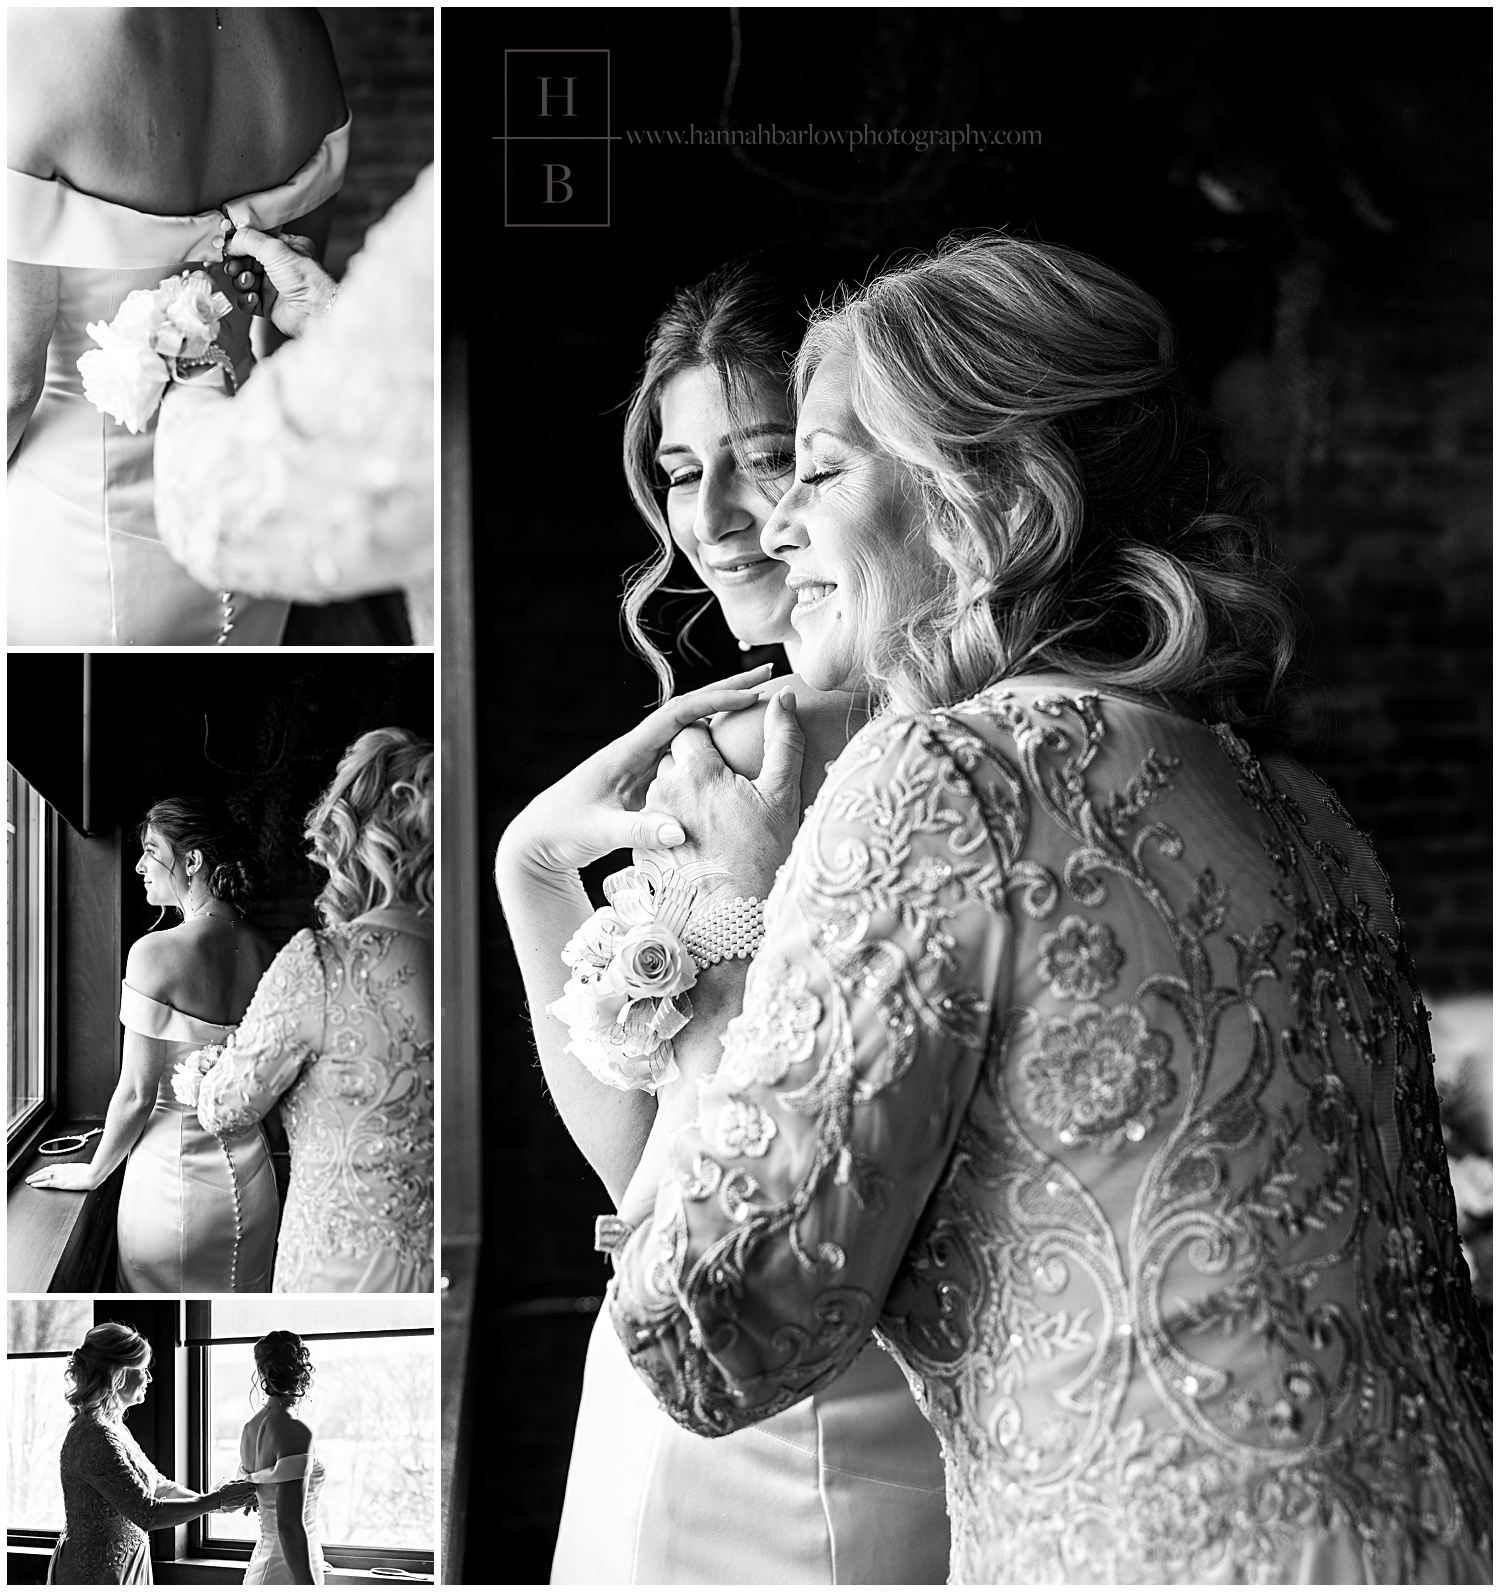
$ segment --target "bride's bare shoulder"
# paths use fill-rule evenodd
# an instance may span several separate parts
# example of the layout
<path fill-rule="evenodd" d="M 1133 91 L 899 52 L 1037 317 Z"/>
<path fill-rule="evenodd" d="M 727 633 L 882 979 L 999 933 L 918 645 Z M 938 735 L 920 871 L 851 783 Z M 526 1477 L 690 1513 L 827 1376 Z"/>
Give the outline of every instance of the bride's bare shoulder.
<path fill-rule="evenodd" d="M 184 967 L 192 956 L 192 946 L 186 923 L 172 928 L 149 932 L 135 941 L 127 954 L 125 981 L 134 989 L 150 998 L 170 1003 L 177 990 Z"/>

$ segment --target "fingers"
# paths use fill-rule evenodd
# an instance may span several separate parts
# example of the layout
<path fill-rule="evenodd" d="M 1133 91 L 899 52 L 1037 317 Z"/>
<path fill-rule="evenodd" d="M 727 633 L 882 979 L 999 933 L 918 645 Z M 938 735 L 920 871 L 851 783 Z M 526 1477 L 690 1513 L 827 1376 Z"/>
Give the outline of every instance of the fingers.
<path fill-rule="evenodd" d="M 718 712 L 747 705 L 756 698 L 756 687 L 763 685 L 769 677 L 772 665 L 766 664 L 672 699 L 653 715 L 672 721 L 680 728 Z"/>
<path fill-rule="evenodd" d="M 716 762 L 722 764 L 709 732 L 701 722 L 695 722 L 683 728 L 674 738 L 668 760 L 676 763 L 689 764 L 702 762 L 707 754 Z"/>
<path fill-rule="evenodd" d="M 314 255 L 315 246 L 312 239 L 305 236 L 283 232 L 279 234 L 281 241 L 295 252 L 310 259 Z"/>
<path fill-rule="evenodd" d="M 684 844 L 686 837 L 683 828 L 672 815 L 648 808 L 640 812 L 625 812 L 614 815 L 615 845 L 610 849 L 668 849 Z"/>
<path fill-rule="evenodd" d="M 799 796 L 805 749 L 805 738 L 795 711 L 795 697 L 791 689 L 782 689 L 768 705 L 764 733 L 764 754 L 761 771 L 754 783 L 768 803 L 777 804 L 789 798 L 796 800 Z"/>
<path fill-rule="evenodd" d="M 276 237 L 249 226 L 239 228 L 234 235 L 231 246 L 236 256 L 248 256 L 259 262 L 280 292 L 289 293 L 308 279 L 310 273 L 322 271 L 310 258 L 311 246 L 309 240 L 295 235 Z"/>
<path fill-rule="evenodd" d="M 644 762 L 657 759 L 683 727 L 715 713 L 748 706 L 757 699 L 754 687 L 765 682 L 770 665 L 765 665 L 671 700 L 656 710 L 615 744 L 631 758 Z"/>

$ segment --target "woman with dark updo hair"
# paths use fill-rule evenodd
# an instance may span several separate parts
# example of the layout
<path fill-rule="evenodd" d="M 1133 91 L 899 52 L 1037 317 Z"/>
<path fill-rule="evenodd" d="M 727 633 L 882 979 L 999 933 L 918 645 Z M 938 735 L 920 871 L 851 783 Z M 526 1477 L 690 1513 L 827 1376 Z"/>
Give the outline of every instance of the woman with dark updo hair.
<path fill-rule="evenodd" d="M 257 1491 L 260 1527 L 258 1539 L 242 1584 L 323 1584 L 325 1572 L 317 1530 L 317 1499 L 324 1479 L 324 1467 L 314 1456 L 312 1430 L 291 1413 L 312 1384 L 313 1368 L 307 1347 L 296 1333 L 277 1329 L 258 1340 L 254 1347 L 257 1383 L 267 1402 L 243 1427 L 240 1445 L 241 1470 Z"/>
<path fill-rule="evenodd" d="M 255 883 L 255 861 L 230 824 L 197 798 L 176 797 L 156 802 L 139 825 L 142 854 L 135 871 L 142 879 L 149 905 L 180 913 L 180 923 L 146 934 L 130 948 L 122 990 L 123 1062 L 98 1147 L 89 1163 L 45 1167 L 27 1179 L 34 1187 L 83 1190 L 99 1187 L 128 1155 L 118 1212 L 118 1288 L 124 1292 L 261 1292 L 269 1290 L 279 1212 L 274 1177 L 265 1135 L 256 1125 L 220 1139 L 205 1130 L 195 1111 L 196 1082 L 232 1036 L 274 954 L 274 945 L 243 913 Z"/>
<path fill-rule="evenodd" d="M 66 1524 L 49 1564 L 48 1584 L 150 1584 L 152 1580 L 148 1531 L 179 1525 L 209 1512 L 247 1507 L 257 1490 L 249 1480 L 236 1480 L 209 1494 L 196 1494 L 159 1474 L 122 1421 L 124 1409 L 142 1403 L 150 1383 L 151 1347 L 145 1338 L 125 1324 L 110 1322 L 94 1326 L 66 1362 L 67 1399 L 75 1412 L 61 1449 L 60 1466 Z"/>
<path fill-rule="evenodd" d="M 306 821 L 311 857 L 329 876 L 317 902 L 322 928 L 301 931 L 278 953 L 228 1052 L 203 1082 L 198 1109 L 204 1125 L 230 1139 L 255 1127 L 278 1101 L 291 1149 L 291 1176 L 277 1254 L 273 1291 L 305 1293 L 428 1292 L 433 1284 L 434 1144 L 432 932 L 433 928 L 433 748 L 405 728 L 367 731 L 349 748 Z"/>

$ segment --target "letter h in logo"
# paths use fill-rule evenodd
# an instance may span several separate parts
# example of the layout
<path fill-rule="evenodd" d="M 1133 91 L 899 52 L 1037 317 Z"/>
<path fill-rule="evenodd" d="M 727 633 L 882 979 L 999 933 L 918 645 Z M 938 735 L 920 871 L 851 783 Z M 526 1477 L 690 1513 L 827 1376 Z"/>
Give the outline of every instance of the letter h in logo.
<path fill-rule="evenodd" d="M 506 49 L 504 67 L 504 201 L 505 227 L 607 227 L 610 223 L 609 50 L 550 50 Z"/>

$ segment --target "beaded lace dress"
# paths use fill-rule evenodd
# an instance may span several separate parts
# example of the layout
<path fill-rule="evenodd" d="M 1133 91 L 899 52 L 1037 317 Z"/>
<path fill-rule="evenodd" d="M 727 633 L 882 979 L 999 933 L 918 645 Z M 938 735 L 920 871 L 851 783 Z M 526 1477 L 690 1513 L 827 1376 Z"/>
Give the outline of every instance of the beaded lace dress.
<path fill-rule="evenodd" d="M 64 1438 L 59 1458 L 66 1525 L 48 1568 L 48 1584 L 150 1584 L 152 1580 L 148 1532 L 156 1527 L 161 1508 L 157 1495 L 167 1483 L 144 1454 L 124 1423 L 93 1410 L 76 1414 Z"/>
<path fill-rule="evenodd" d="M 944 1450 L 954 1580 L 973 1582 L 1490 1580 L 1490 1361 L 1456 1236 L 1423 1009 L 1383 872 L 1329 790 L 1285 757 L 1257 760 L 1236 736 L 1118 696 L 1047 677 L 1008 682 L 955 709 L 875 721 L 836 763 L 767 905 L 767 935 L 695 1127 L 680 1135 L 653 1209 L 630 1212 L 609 1301 L 620 1338 L 661 1404 L 690 1430 L 717 1434 L 772 1416 L 836 1376 L 873 1325 L 906 1371 Z"/>
<path fill-rule="evenodd" d="M 291 1149 L 291 1176 L 278 1245 L 273 1292 L 427 1292 L 433 1285 L 434 1177 L 432 931 L 430 919 L 412 910 L 389 907 L 323 931 L 302 930 L 280 951 L 262 980 L 228 1051 L 199 1087 L 198 1113 L 204 1124 L 223 1136 L 245 1131 L 279 1102 Z"/>

